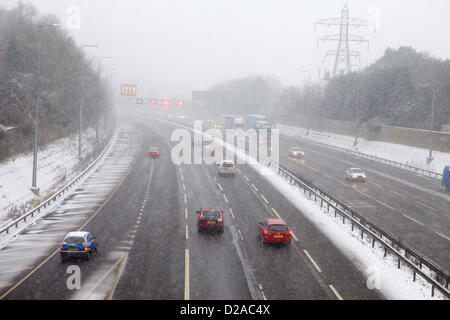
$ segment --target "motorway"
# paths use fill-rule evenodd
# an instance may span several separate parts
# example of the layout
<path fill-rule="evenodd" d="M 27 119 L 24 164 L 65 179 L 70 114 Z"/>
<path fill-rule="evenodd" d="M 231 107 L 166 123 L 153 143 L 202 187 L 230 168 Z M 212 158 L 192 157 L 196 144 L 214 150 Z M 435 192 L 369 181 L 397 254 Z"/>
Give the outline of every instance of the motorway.
<path fill-rule="evenodd" d="M 446 193 L 440 185 L 440 181 L 412 173 L 377 162 L 369 160 L 299 140 L 289 136 L 280 135 L 279 151 L 280 155 L 279 163 L 293 174 L 312 183 L 341 202 L 360 214 L 369 221 L 375 224 L 435 263 L 443 270 L 450 271 L 450 194 Z M 191 125 L 194 119 L 213 119 L 219 123 L 223 120 L 210 112 L 205 108 L 196 108 L 195 112 L 190 110 L 183 122 Z M 345 179 L 345 170 L 351 167 L 359 167 L 363 169 L 367 176 L 366 182 L 350 182 Z M 305 152 L 305 159 L 293 159 L 288 156 L 288 148 L 299 147 Z M 168 114 L 176 114 L 177 109 L 172 109 L 155 115 L 163 118 Z M 140 112 L 145 109 L 139 108 Z"/>
<path fill-rule="evenodd" d="M 0 251 L 0 258 L 23 259 L 33 251 L 33 246 L 39 246 L 47 253 L 26 264 L 16 265 L 15 277 L 7 277 L 8 270 L 0 271 L 0 299 L 213 299 L 385 299 L 379 291 L 367 289 L 365 274 L 278 191 L 248 165 L 238 165 L 238 173 L 235 178 L 218 178 L 216 165 L 174 164 L 169 154 L 173 145 L 169 138 L 175 127 L 152 119 L 153 111 L 144 116 L 126 108 L 132 114 L 123 120 L 130 132 L 128 145 L 130 149 L 121 151 L 133 158 L 125 174 L 122 169 L 114 189 L 109 188 L 101 202 L 97 201 L 82 217 L 68 224 L 65 228 L 89 230 L 100 240 L 99 252 L 88 261 L 61 262 L 57 254 L 58 242 L 54 239 L 38 244 L 39 239 L 46 239 L 45 230 L 39 227 L 55 218 L 62 219 L 61 211 L 56 210 Z M 281 217 L 286 220 L 294 234 L 293 243 L 287 246 L 264 246 L 257 238 L 257 223 L 269 217 Z M 222 235 L 197 233 L 197 210 L 203 206 L 220 206 L 224 212 L 225 231 Z M 73 264 L 81 269 L 81 289 L 68 289 L 68 268 Z M 161 157 L 154 160 L 146 157 L 146 148 L 151 145 L 160 145 Z M 36 233 L 36 228 L 40 230 L 34 244 L 23 240 Z M 102 188 L 101 176 L 97 175 L 95 182 L 98 189 Z M 76 214 L 76 208 L 69 207 L 64 215 Z M 57 227 L 59 237 L 64 233 Z M 80 188 L 80 196 L 85 188 Z"/>

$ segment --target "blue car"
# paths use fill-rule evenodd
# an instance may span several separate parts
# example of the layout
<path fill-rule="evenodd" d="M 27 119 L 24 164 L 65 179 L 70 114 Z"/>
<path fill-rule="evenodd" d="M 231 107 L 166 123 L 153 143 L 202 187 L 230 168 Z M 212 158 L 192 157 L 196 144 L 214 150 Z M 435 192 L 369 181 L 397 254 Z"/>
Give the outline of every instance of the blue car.
<path fill-rule="evenodd" d="M 445 166 L 442 177 L 442 181 L 441 183 L 444 188 L 448 191 L 450 191 L 450 166 Z"/>
<path fill-rule="evenodd" d="M 82 258 L 88 260 L 93 253 L 97 252 L 98 240 L 89 232 L 85 231 L 69 232 L 64 239 L 60 247 L 60 254 L 62 263 L 69 258 Z"/>

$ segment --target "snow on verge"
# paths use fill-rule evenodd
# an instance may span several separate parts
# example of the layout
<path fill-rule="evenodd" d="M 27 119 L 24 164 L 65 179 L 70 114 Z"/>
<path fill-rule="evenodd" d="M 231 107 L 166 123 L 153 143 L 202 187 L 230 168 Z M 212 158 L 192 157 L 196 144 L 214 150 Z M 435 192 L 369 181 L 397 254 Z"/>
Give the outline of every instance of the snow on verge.
<path fill-rule="evenodd" d="M 433 156 L 434 160 L 429 164 L 425 163 L 429 153 L 428 149 L 419 148 L 403 145 L 378 141 L 373 141 L 361 138 L 358 138 L 358 143 L 353 147 L 354 137 L 325 132 L 310 130 L 308 135 L 306 135 L 306 128 L 291 126 L 281 124 L 277 124 L 280 134 L 292 137 L 299 137 L 314 142 L 319 142 L 334 146 L 343 148 L 394 161 L 430 171 L 442 173 L 445 165 L 450 165 L 450 153 L 433 151 Z"/>
<path fill-rule="evenodd" d="M 285 196 L 289 201 L 325 235 L 349 258 L 362 273 L 368 276 L 369 271 L 376 269 L 379 276 L 379 288 L 377 288 L 387 299 L 398 300 L 406 300 L 445 299 L 438 290 L 435 290 L 435 296 L 431 298 L 431 286 L 417 275 L 416 282 L 412 282 L 412 273 L 409 269 L 405 268 L 398 269 L 396 260 L 390 255 L 383 259 L 384 252 L 383 248 L 379 246 L 372 247 L 349 230 L 350 222 L 344 225 L 329 214 L 326 214 L 314 201 L 307 198 L 300 191 L 300 189 L 291 185 L 283 178 L 273 173 L 270 169 L 259 163 L 255 163 L 255 159 L 249 161 L 250 165 L 263 177 Z M 154 118 L 155 120 L 179 127 L 183 127 L 194 132 L 192 128 L 181 124 Z M 217 139 L 216 139 L 216 143 L 224 146 L 230 151 L 235 151 L 235 147 Z M 241 150 L 237 150 L 236 155 L 242 159 L 249 159 L 247 154 Z M 200 134 L 201 132 L 194 130 Z"/>
<path fill-rule="evenodd" d="M 42 201 L 45 196 L 65 185 L 69 181 L 82 171 L 78 157 L 78 134 L 73 134 L 68 137 L 59 139 L 39 149 L 38 156 L 37 186 L 40 190 L 41 197 L 36 196 L 31 190 L 33 158 L 33 153 L 17 156 L 0 163 L 0 227 L 7 224 L 11 219 L 10 212 L 15 209 L 18 211 L 27 211 L 34 207 L 32 201 Z M 95 130 L 91 128 L 84 132 L 83 137 L 83 155 L 90 154 L 93 152 L 95 143 Z"/>

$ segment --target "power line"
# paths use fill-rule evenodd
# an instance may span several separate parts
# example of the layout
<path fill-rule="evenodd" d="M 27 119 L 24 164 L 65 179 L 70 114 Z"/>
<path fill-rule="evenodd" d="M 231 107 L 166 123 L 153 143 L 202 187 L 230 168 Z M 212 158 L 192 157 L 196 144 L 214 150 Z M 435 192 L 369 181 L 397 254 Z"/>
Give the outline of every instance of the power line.
<path fill-rule="evenodd" d="M 325 55 L 323 61 L 329 56 L 335 56 L 332 76 L 337 76 L 335 75 L 350 73 L 354 64 L 352 64 L 352 58 L 358 58 L 360 63 L 361 54 L 359 51 L 350 49 L 350 42 L 365 43 L 369 46 L 369 41 L 361 36 L 349 33 L 350 28 L 372 27 L 367 20 L 352 18 L 349 15 L 349 10 L 346 4 L 341 11 L 341 16 L 336 18 L 330 18 L 322 19 L 314 23 L 314 27 L 316 31 L 316 26 L 322 25 L 330 27 L 339 27 L 339 34 L 325 35 L 317 40 L 317 46 L 320 41 L 327 42 L 334 41 L 338 42 L 337 50 L 328 50 Z"/>

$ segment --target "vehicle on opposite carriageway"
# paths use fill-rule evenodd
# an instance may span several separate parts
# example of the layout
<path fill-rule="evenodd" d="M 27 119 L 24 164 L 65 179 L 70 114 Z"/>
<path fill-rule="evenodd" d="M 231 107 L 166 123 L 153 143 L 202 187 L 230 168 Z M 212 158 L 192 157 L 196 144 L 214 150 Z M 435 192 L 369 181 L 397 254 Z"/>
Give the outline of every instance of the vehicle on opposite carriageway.
<path fill-rule="evenodd" d="M 444 187 L 446 191 L 450 191 L 450 166 L 445 166 L 442 176 L 441 186 L 442 185 Z"/>

